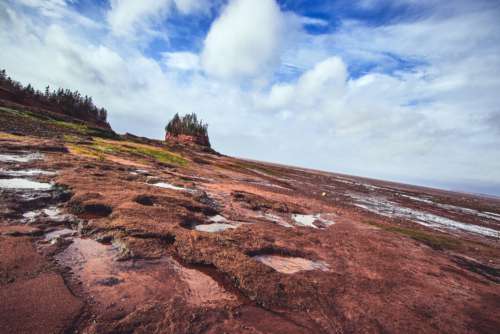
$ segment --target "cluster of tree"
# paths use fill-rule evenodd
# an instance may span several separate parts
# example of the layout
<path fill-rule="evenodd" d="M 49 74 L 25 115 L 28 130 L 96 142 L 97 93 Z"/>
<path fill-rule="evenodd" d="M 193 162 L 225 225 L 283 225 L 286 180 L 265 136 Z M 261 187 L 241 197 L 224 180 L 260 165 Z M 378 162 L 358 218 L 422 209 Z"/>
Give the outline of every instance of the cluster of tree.
<path fill-rule="evenodd" d="M 208 137 L 208 125 L 200 120 L 199 121 L 195 113 L 185 115 L 181 117 L 176 113 L 171 121 L 167 125 L 165 129 L 167 133 L 173 136 L 183 135 L 187 135 L 199 137 Z"/>
<path fill-rule="evenodd" d="M 60 88 L 52 91 L 48 85 L 43 92 L 34 89 L 30 83 L 26 86 L 8 77 L 5 70 L 0 70 L 0 86 L 11 93 L 14 98 L 15 102 L 31 104 L 37 106 L 43 107 L 50 110 L 85 120 L 91 120 L 100 123 L 107 123 L 107 111 L 103 108 L 99 108 L 94 105 L 91 97 L 87 96 L 83 96 L 78 92 Z"/>

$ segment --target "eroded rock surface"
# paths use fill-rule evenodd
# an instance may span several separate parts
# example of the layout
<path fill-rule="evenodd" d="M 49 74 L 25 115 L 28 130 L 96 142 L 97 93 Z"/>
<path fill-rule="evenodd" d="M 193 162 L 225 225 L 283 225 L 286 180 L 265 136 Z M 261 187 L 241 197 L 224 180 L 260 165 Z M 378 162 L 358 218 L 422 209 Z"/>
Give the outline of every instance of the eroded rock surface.
<path fill-rule="evenodd" d="M 43 139 L 0 132 L 0 140 L 8 149 L 0 152 L 0 229 L 0 332 L 167 333 L 345 333 L 357 332 L 494 333 L 500 328 L 498 313 L 500 307 L 500 200 L 454 193 L 234 159 L 206 152 L 195 147 L 141 140 L 129 136 L 120 141 L 86 137 L 79 141 L 74 138 Z"/>

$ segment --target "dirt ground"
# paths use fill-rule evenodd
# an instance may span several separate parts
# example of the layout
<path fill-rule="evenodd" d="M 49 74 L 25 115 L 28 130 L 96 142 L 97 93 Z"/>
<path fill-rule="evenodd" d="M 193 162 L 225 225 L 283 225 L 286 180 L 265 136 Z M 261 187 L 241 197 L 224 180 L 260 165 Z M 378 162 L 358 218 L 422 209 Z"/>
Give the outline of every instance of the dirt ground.
<path fill-rule="evenodd" d="M 194 145 L 172 145 L 138 139 L 99 139 L 72 132 L 57 136 L 36 136 L 36 132 L 22 132 L 36 127 L 20 123 L 36 121 L 23 119 L 18 121 L 15 132 L 4 127 L 0 137 L 0 333 L 433 333 L 498 333 L 500 302 L 500 200 L 496 199 L 231 158 L 210 152 Z"/>

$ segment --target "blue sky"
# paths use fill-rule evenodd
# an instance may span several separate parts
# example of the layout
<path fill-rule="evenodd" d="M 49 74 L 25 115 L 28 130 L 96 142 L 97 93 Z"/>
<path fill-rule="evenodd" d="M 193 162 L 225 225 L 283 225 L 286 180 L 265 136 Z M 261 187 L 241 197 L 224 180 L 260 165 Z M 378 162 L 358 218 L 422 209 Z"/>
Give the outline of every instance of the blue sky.
<path fill-rule="evenodd" d="M 161 138 L 165 122 L 175 113 L 196 112 L 209 123 L 210 138 L 215 148 L 225 154 L 353 174 L 467 191 L 500 194 L 500 85 L 500 2 L 491 0 L 464 1 L 412 0 L 362 0 L 358 1 L 280 0 L 7 0 L 0 3 L 0 66 L 16 79 L 40 87 L 68 87 L 93 96 L 95 101 L 108 109 L 111 124 L 117 131 Z"/>

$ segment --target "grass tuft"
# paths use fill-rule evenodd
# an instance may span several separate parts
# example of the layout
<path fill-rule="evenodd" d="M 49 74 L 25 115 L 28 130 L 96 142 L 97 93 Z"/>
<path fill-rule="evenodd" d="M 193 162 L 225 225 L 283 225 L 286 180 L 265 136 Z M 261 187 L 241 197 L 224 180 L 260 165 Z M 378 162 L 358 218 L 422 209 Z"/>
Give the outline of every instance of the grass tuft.
<path fill-rule="evenodd" d="M 383 224 L 378 223 L 371 221 L 365 221 L 363 222 L 390 232 L 397 233 L 409 237 L 415 240 L 423 243 L 427 245 L 436 250 L 457 250 L 463 247 L 461 242 L 451 237 L 444 236 L 431 233 L 420 230 L 397 226 L 390 226 Z"/>

